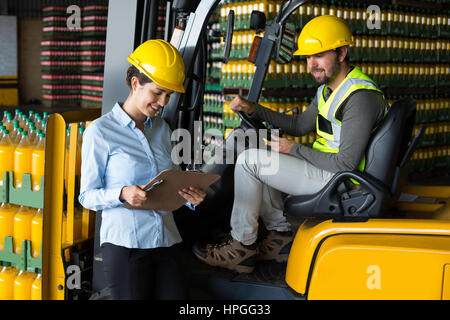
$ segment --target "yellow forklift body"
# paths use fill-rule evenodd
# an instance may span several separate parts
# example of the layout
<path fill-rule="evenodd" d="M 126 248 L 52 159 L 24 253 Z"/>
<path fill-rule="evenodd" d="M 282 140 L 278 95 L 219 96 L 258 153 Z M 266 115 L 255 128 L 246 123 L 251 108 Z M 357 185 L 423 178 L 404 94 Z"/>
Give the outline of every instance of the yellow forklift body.
<path fill-rule="evenodd" d="M 450 262 L 450 220 L 414 219 L 372 219 L 365 222 L 334 222 L 330 220 L 322 222 L 307 220 L 299 228 L 290 253 L 286 274 L 286 282 L 296 292 L 307 295 L 307 299 L 441 299 L 448 298 L 448 266 Z"/>

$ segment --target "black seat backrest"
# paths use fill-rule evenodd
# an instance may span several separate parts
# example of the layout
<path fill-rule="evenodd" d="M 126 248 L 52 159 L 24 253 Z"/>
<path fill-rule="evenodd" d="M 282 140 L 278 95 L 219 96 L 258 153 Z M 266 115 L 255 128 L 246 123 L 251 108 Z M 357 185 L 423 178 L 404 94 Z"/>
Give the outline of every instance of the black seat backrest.
<path fill-rule="evenodd" d="M 412 135 L 415 118 L 416 104 L 415 100 L 407 98 L 397 101 L 390 107 L 387 114 L 369 140 L 366 152 L 366 164 L 364 172 L 379 180 L 383 183 L 388 186 L 396 185 L 395 178 L 398 174 L 399 167 L 407 148 Z M 390 191 L 394 193 L 395 189 Z"/>

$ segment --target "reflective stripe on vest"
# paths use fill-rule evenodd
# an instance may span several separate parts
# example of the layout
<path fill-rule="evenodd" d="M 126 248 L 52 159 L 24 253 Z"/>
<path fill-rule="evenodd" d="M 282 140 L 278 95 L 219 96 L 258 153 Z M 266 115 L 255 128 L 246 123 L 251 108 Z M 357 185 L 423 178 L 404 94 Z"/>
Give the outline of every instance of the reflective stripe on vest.
<path fill-rule="evenodd" d="M 318 88 L 317 93 L 318 108 L 319 112 L 316 121 L 316 129 L 317 133 L 320 137 L 313 143 L 313 149 L 325 152 L 335 153 L 339 152 L 341 129 L 341 122 L 336 117 L 336 113 L 341 105 L 349 96 L 351 94 L 359 90 L 373 90 L 382 93 L 382 91 L 378 89 L 372 79 L 363 73 L 355 67 L 353 69 L 341 83 L 332 93 L 325 102 L 324 95 L 327 86 L 322 85 Z M 364 155 L 358 168 L 359 170 L 364 171 L 365 158 Z"/>

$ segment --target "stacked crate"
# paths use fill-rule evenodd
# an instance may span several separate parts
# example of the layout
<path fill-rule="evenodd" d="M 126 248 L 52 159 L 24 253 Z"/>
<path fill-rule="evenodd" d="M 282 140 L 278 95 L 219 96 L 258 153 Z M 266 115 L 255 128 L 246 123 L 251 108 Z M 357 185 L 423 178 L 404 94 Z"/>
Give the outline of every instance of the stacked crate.
<path fill-rule="evenodd" d="M 66 12 L 67 8 L 55 6 L 43 8 L 43 36 L 41 56 L 41 64 L 43 84 L 42 92 L 44 105 L 51 107 L 64 106 L 70 106 L 97 107 L 101 106 L 105 49 L 107 14 L 107 6 L 99 5 L 80 7 L 81 20 L 79 28 L 68 26 L 68 19 L 71 15 Z"/>
<path fill-rule="evenodd" d="M 80 44 L 82 52 L 81 58 L 82 62 L 81 71 L 81 106 L 86 107 L 90 106 L 101 107 L 103 84 L 103 74 L 105 54 L 107 19 L 107 6 L 94 5 L 83 7 L 83 37 Z"/>
<path fill-rule="evenodd" d="M 42 90 L 42 94 L 44 105 L 51 107 L 56 106 L 75 106 L 79 105 L 80 96 L 79 95 L 80 90 L 79 73 L 80 62 L 79 53 L 79 45 L 82 33 L 82 28 L 67 28 L 67 20 L 66 7 L 60 6 L 43 7 L 43 40 L 41 44 L 41 64 L 43 84 Z"/>

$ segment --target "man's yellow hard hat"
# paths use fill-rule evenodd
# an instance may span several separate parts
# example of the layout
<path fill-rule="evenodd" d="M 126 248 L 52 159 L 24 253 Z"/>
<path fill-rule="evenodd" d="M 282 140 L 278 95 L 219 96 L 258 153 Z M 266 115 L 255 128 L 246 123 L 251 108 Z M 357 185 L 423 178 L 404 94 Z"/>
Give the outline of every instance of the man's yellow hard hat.
<path fill-rule="evenodd" d="M 354 40 L 352 33 L 346 23 L 340 18 L 330 15 L 323 15 L 313 19 L 306 24 L 302 30 L 298 38 L 298 49 L 293 55 L 312 55 L 334 49 L 343 46 L 353 44 Z"/>
<path fill-rule="evenodd" d="M 160 86 L 171 90 L 184 93 L 185 91 L 183 84 L 185 79 L 184 66 L 183 58 L 182 57 L 176 48 L 166 41 L 159 39 L 155 39 L 144 42 L 134 50 L 134 52 L 126 59 L 132 64 L 141 72 L 147 76 L 153 81 Z"/>

